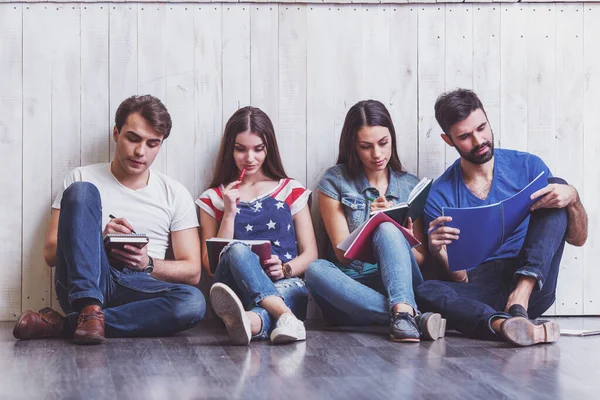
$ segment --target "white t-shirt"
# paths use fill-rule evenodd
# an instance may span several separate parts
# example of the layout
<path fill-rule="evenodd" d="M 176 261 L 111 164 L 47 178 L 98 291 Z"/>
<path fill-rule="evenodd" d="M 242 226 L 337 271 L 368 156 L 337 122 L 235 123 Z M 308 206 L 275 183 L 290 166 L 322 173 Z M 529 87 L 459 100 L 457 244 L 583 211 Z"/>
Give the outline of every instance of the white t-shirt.
<path fill-rule="evenodd" d="M 110 169 L 110 163 L 102 163 L 75 168 L 65 179 L 63 187 L 56 196 L 52 208 L 60 209 L 61 202 L 64 190 L 73 182 L 82 181 L 89 182 L 95 185 L 100 192 L 102 204 L 102 230 L 110 220 L 109 213 L 118 218 L 125 218 L 131 225 L 137 234 L 145 233 L 149 237 L 148 254 L 153 258 L 164 259 L 166 251 L 170 243 L 170 232 L 183 230 L 199 226 L 196 212 L 193 200 L 190 194 L 182 184 L 158 172 L 150 171 L 149 181 L 146 187 L 136 190 L 129 189 L 123 185 L 115 178 Z"/>

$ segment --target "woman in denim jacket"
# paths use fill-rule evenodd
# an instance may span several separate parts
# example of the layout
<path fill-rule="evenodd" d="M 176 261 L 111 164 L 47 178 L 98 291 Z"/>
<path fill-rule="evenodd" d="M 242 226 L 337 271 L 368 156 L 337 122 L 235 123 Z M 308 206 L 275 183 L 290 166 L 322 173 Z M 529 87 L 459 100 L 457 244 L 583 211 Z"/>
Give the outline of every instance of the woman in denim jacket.
<path fill-rule="evenodd" d="M 404 171 L 398 156 L 395 131 L 389 112 L 380 101 L 366 100 L 355 104 L 347 113 L 341 134 L 337 164 L 328 170 L 318 185 L 320 210 L 331 245 L 328 251 L 328 261 L 318 259 L 309 265 L 305 277 L 308 286 L 327 321 L 336 325 L 390 325 L 390 338 L 395 341 L 419 341 L 421 337 L 434 340 L 444 335 L 444 322 L 439 314 L 419 314 L 413 291 L 423 280 L 419 267 L 424 259 L 423 245 L 412 249 L 400 231 L 390 222 L 381 224 L 375 231 L 373 237 L 373 250 L 378 261 L 376 265 L 347 259 L 337 245 L 369 217 L 372 211 L 382 210 L 407 200 L 409 193 L 419 181 L 415 176 Z M 424 242 L 422 219 L 413 222 L 409 220 L 407 226 L 420 241 Z"/>
<path fill-rule="evenodd" d="M 211 287 L 210 296 L 213 309 L 224 322 L 231 340 L 234 344 L 247 345 L 251 339 L 266 339 L 269 335 L 273 344 L 305 339 L 306 333 L 302 320 L 305 316 L 308 297 L 306 286 L 300 278 L 309 263 L 318 256 L 308 203 L 310 192 L 298 182 L 287 177 L 280 158 L 273 126 L 268 116 L 258 108 L 244 107 L 235 112 L 226 125 L 212 183 L 196 202 L 199 208 L 201 230 L 203 265 L 209 271 L 206 240 L 212 237 L 245 240 L 259 239 L 271 241 L 272 257 L 261 264 L 257 255 L 245 244 L 235 240 L 222 250 L 214 276 L 215 284 Z"/>

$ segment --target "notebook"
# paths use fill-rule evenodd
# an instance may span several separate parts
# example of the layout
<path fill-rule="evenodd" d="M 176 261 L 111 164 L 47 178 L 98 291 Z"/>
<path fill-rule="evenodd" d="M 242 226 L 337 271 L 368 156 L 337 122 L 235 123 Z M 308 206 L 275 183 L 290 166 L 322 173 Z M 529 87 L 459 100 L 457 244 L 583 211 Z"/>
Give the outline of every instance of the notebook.
<path fill-rule="evenodd" d="M 240 242 L 250 246 L 250 248 L 254 253 L 258 255 L 261 266 L 265 260 L 271 259 L 271 242 L 268 240 L 243 240 L 219 238 L 214 237 L 206 240 L 208 258 L 209 260 L 210 272 L 214 275 L 220 259 L 220 255 L 225 246 L 233 242 Z"/>
<path fill-rule="evenodd" d="M 422 216 L 426 202 L 433 180 L 429 178 L 423 178 L 412 190 L 406 202 L 399 203 L 385 210 L 372 212 L 371 215 L 374 215 L 378 213 L 384 213 L 393 219 L 401 225 L 404 226 L 410 217 L 413 222 Z"/>
<path fill-rule="evenodd" d="M 104 238 L 104 244 L 107 249 L 118 248 L 123 248 L 123 246 L 127 244 L 141 248 L 149 243 L 149 239 L 146 234 L 107 234 Z"/>

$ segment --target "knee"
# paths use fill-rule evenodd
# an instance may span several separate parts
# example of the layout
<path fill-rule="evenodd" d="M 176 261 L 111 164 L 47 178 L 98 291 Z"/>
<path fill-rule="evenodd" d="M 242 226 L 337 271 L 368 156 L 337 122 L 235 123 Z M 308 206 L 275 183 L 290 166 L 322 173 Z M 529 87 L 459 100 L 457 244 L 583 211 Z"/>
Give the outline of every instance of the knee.
<path fill-rule="evenodd" d="M 74 182 L 64 191 L 61 203 L 61 208 L 65 208 L 66 206 L 78 204 L 88 204 L 92 201 L 100 205 L 101 200 L 99 191 L 94 184 L 87 182 Z"/>
<path fill-rule="evenodd" d="M 179 330 L 184 330 L 192 327 L 204 317 L 206 309 L 206 304 L 204 296 L 198 288 L 187 285 L 182 285 L 178 290 L 179 292 L 176 300 L 172 305 L 172 314 L 176 324 L 179 328 Z"/>
<path fill-rule="evenodd" d="M 304 278 L 307 285 L 312 290 L 314 286 L 318 286 L 320 281 L 325 278 L 325 276 L 332 267 L 337 268 L 330 262 L 322 259 L 318 259 L 311 262 L 308 266 L 305 272 Z"/>
<path fill-rule="evenodd" d="M 380 243 L 383 241 L 393 241 L 396 245 L 400 244 L 409 245 L 406 239 L 399 229 L 391 222 L 384 222 L 377 227 L 374 232 L 373 239 L 376 242 Z"/>
<path fill-rule="evenodd" d="M 558 177 L 549 177 L 548 179 L 548 183 L 551 184 L 561 184 L 568 185 L 568 182 L 562 178 Z"/>
<path fill-rule="evenodd" d="M 431 296 L 441 292 L 443 290 L 444 286 L 443 282 L 434 280 L 425 281 L 418 286 L 415 290 L 415 294 L 417 298 L 422 299 L 430 298 Z"/>
<path fill-rule="evenodd" d="M 258 258 L 251 250 L 248 246 L 242 243 L 238 242 L 233 242 L 226 248 L 222 256 L 225 257 L 230 261 L 233 266 L 243 265 L 247 264 L 249 258 L 253 257 Z"/>

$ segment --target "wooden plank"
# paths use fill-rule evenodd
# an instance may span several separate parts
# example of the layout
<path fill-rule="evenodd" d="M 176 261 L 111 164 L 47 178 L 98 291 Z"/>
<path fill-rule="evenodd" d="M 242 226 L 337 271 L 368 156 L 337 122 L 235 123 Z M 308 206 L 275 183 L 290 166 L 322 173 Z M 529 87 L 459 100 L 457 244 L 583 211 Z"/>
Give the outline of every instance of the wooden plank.
<path fill-rule="evenodd" d="M 362 16 L 362 52 L 364 63 L 362 71 L 362 97 L 381 101 L 387 108 L 389 105 L 390 89 L 389 78 L 392 73 L 392 61 L 390 55 L 390 18 L 389 5 L 364 5 L 361 12 Z"/>
<path fill-rule="evenodd" d="M 166 67 L 167 61 L 166 52 L 169 45 L 166 38 L 166 4 L 137 4 L 137 89 L 134 93 L 149 94 L 158 97 L 165 105 L 167 101 L 167 77 Z M 167 174 L 167 156 L 170 139 L 163 143 L 157 157 L 152 165 L 152 169 Z M 129 96 L 125 94 L 122 100 Z"/>
<path fill-rule="evenodd" d="M 39 35 L 39 31 L 48 32 L 50 28 L 50 12 L 45 4 L 33 4 L 24 7 L 23 14 L 23 159 L 28 161 L 23 163 L 23 256 L 22 297 L 23 309 L 37 310 L 51 304 L 51 269 L 47 267 L 43 254 L 44 240 L 52 202 L 51 186 L 52 176 L 51 85 L 52 35 Z"/>
<path fill-rule="evenodd" d="M 473 6 L 473 90 L 477 93 L 483 104 L 495 138 L 495 146 L 500 147 L 500 136 L 502 131 L 500 113 L 501 89 L 501 46 L 500 42 L 501 32 L 501 7 L 495 4 L 478 4 Z"/>
<path fill-rule="evenodd" d="M 250 103 L 264 111 L 272 120 L 276 132 L 278 131 L 279 113 L 279 48 L 278 36 L 273 32 L 278 32 L 279 12 L 278 4 L 254 4 L 250 6 L 251 11 L 250 36 L 251 40 L 250 47 L 250 60 L 251 66 L 250 81 Z"/>
<path fill-rule="evenodd" d="M 332 165 L 336 163 L 338 152 L 338 144 L 345 117 L 349 108 L 359 101 L 365 100 L 362 81 L 363 77 L 363 69 L 366 63 L 363 54 L 363 47 L 356 44 L 362 42 L 363 34 L 362 5 L 342 5 L 332 7 L 332 18 L 340 22 L 335 24 L 338 30 L 335 40 L 335 49 L 334 53 L 336 60 L 333 75 L 334 91 L 333 127 L 335 134 L 335 145 L 333 149 Z"/>
<path fill-rule="evenodd" d="M 523 151 L 527 151 L 528 115 L 527 75 L 528 51 L 527 26 L 528 16 L 523 4 L 501 4 L 501 76 L 500 123 L 501 131 L 498 135 L 501 147 Z"/>
<path fill-rule="evenodd" d="M 4 266 L 0 274 L 0 320 L 13 320 L 21 313 L 22 299 L 21 277 L 22 257 L 21 251 L 22 241 L 22 144 L 23 127 L 22 123 L 23 89 L 22 85 L 23 79 L 22 19 L 23 8 L 22 4 L 0 4 L 0 57 L 2 61 L 0 65 L 0 131 L 0 159 L 4 165 L 0 170 L 0 184 L 4 193 L 2 204 L 2 229 L 0 233 L 0 256 Z"/>
<path fill-rule="evenodd" d="M 446 12 L 445 25 L 446 49 L 445 64 L 445 90 L 449 91 L 459 88 L 463 88 L 472 89 L 473 83 L 473 5 L 469 4 L 448 4 L 445 8 Z M 444 164 L 446 168 L 454 162 L 459 156 L 456 150 L 446 145 L 445 150 L 445 160 Z"/>
<path fill-rule="evenodd" d="M 195 130 L 199 136 L 194 143 L 196 180 L 194 196 L 199 196 L 208 186 L 212 177 L 215 163 L 222 135 L 223 123 L 222 104 L 223 100 L 222 85 L 222 4 L 194 6 L 194 28 L 195 86 L 195 108 L 194 112 Z"/>
<path fill-rule="evenodd" d="M 109 34 L 109 53 L 110 105 L 109 107 L 111 120 L 114 124 L 114 116 L 117 109 L 121 102 L 130 96 L 138 93 L 138 25 L 137 21 L 138 13 L 137 5 L 127 4 L 112 4 L 109 8 L 109 17 L 110 21 Z M 114 143 L 111 139 L 110 152 L 110 159 L 114 158 Z"/>
<path fill-rule="evenodd" d="M 445 60 L 445 5 L 419 5 L 418 24 L 418 62 L 419 136 L 419 175 L 436 178 L 444 171 L 445 149 L 446 145 L 439 135 L 443 132 L 435 119 L 434 108 L 435 100 L 445 89 L 445 66 L 440 60 Z"/>
<path fill-rule="evenodd" d="M 89 4 L 81 7 L 81 164 L 85 165 L 109 161 L 109 147 L 112 140 L 109 110 L 109 67 L 108 63 L 109 55 L 109 39 L 108 34 L 109 20 L 108 16 L 109 10 L 107 4 Z"/>
<path fill-rule="evenodd" d="M 598 200 L 600 196 L 600 188 L 597 177 L 600 176 L 600 163 L 598 163 L 598 155 L 600 151 L 600 139 L 598 135 L 600 128 L 600 120 L 598 116 L 598 104 L 600 104 L 600 55 L 597 50 L 597 40 L 600 35 L 600 25 L 598 21 L 600 17 L 600 5 L 583 4 L 584 18 L 584 46 L 583 50 L 584 60 L 584 132 L 583 145 L 584 163 L 583 168 L 585 172 L 583 192 L 583 202 L 587 209 L 589 220 L 590 234 L 584 249 L 583 293 L 584 299 L 583 313 L 587 315 L 600 315 L 600 291 L 596 288 L 600 280 L 600 270 L 596 264 L 600 257 L 600 236 L 593 228 L 600 225 L 600 204 Z"/>
<path fill-rule="evenodd" d="M 64 177 L 73 169 L 81 165 L 80 126 L 81 122 L 80 99 L 80 80 L 81 68 L 80 5 L 53 4 L 50 8 L 50 17 L 53 26 L 51 30 L 52 34 L 53 48 L 51 69 L 52 73 L 51 119 L 52 133 L 52 197 L 63 187 Z M 52 307 L 60 309 L 54 292 L 52 298 Z"/>
<path fill-rule="evenodd" d="M 389 110 L 394 123 L 397 139 L 397 147 L 401 162 L 407 171 L 417 175 L 418 169 L 418 105 L 417 72 L 418 68 L 417 57 L 418 32 L 417 25 L 418 10 L 416 6 L 390 6 L 390 59 L 394 67 L 390 74 L 389 84 L 390 88 Z"/>
<path fill-rule="evenodd" d="M 555 12 L 554 5 L 543 5 L 529 4 L 524 7 L 528 16 L 526 25 L 528 29 L 528 97 L 527 101 L 528 107 L 528 151 L 541 157 L 548 166 L 553 170 L 555 162 L 555 148 L 556 144 L 555 131 L 555 98 L 556 94 L 555 77 Z"/>
<path fill-rule="evenodd" d="M 306 19 L 306 6 L 281 5 L 279 9 L 279 130 L 277 134 L 280 151 L 285 169 L 288 175 L 306 185 L 307 146 L 306 137 L 306 39 L 307 32 Z"/>
<path fill-rule="evenodd" d="M 223 64 L 223 120 L 224 125 L 236 110 L 250 104 L 250 12 L 249 5 L 245 4 L 228 4 L 223 6 L 222 11 Z"/>
<path fill-rule="evenodd" d="M 556 130 L 555 165 L 554 174 L 565 179 L 578 190 L 582 190 L 584 183 L 583 154 L 583 112 L 584 108 L 583 93 L 583 16 L 584 12 L 581 4 L 564 4 L 556 6 L 556 95 L 555 100 L 556 110 L 560 110 L 556 116 Z M 583 249 L 574 247 L 567 244 L 563 254 L 558 282 L 556 308 L 556 315 L 583 315 L 583 280 L 584 264 Z"/>
<path fill-rule="evenodd" d="M 173 127 L 171 135 L 168 139 L 167 158 L 167 174 L 181 183 L 193 194 L 195 187 L 194 152 L 194 145 L 196 134 L 194 127 L 194 99 L 195 95 L 194 72 L 194 24 L 192 6 L 183 4 L 175 4 L 167 6 L 166 21 L 166 59 L 170 61 L 166 65 L 167 77 L 167 105 L 173 121 Z"/>

